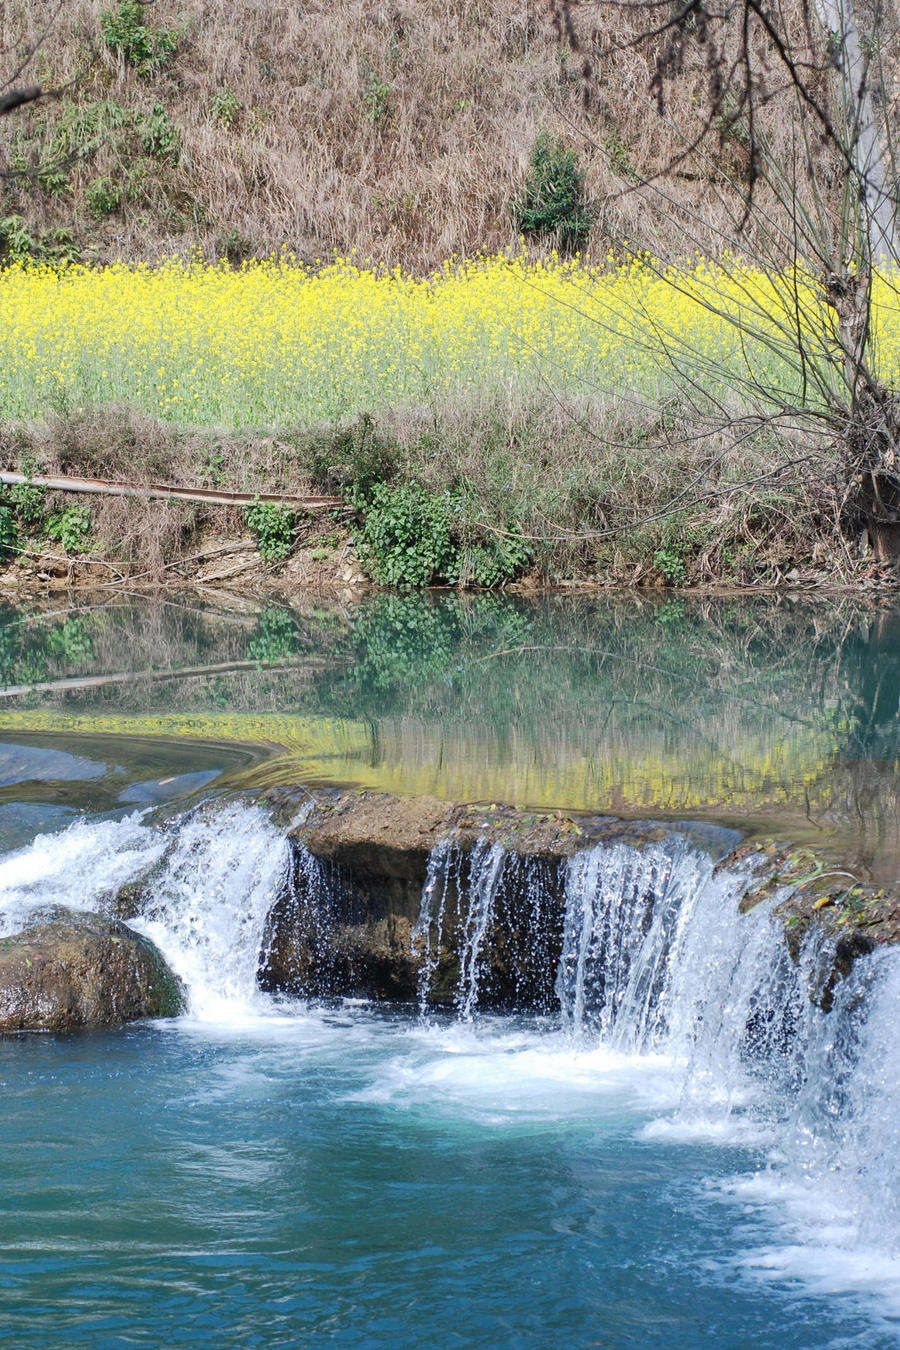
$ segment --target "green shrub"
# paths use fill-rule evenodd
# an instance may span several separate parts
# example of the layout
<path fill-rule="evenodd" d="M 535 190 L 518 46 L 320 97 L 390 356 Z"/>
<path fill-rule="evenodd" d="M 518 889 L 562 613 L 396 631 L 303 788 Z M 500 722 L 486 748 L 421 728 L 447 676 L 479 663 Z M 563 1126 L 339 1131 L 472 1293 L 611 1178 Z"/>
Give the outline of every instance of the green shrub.
<path fill-rule="evenodd" d="M 252 240 L 234 228 L 229 231 L 218 236 L 215 246 L 217 258 L 226 260 L 232 267 L 236 267 L 254 255 L 254 245 Z"/>
<path fill-rule="evenodd" d="M 213 119 L 229 130 L 233 129 L 236 124 L 241 108 L 241 104 L 234 92 L 228 86 L 217 89 L 212 98 L 210 108 Z"/>
<path fill-rule="evenodd" d="M 103 176 L 95 179 L 88 185 L 85 191 L 85 201 L 92 215 L 98 219 L 103 219 L 119 210 L 122 198 L 121 187 L 111 177 Z"/>
<path fill-rule="evenodd" d="M 521 197 L 510 206 L 519 231 L 523 235 L 555 235 L 560 249 L 565 252 L 573 252 L 586 244 L 597 215 L 597 207 L 584 197 L 584 172 L 580 169 L 576 150 L 564 146 L 560 139 L 542 131 L 537 138 L 532 151 L 530 172 Z"/>
<path fill-rule="evenodd" d="M 309 439 L 299 437 L 296 444 L 313 479 L 328 492 L 340 491 L 358 507 L 367 502 L 376 485 L 390 479 L 394 470 L 396 450 L 377 430 L 371 416 L 365 412 L 354 425 L 344 430 L 318 434 Z"/>
<path fill-rule="evenodd" d="M 32 259 L 36 247 L 25 218 L 15 214 L 0 218 L 0 260 L 10 263 L 26 262 Z"/>
<path fill-rule="evenodd" d="M 364 509 L 364 519 L 356 541 L 361 560 L 371 569 L 376 580 L 384 584 L 426 586 L 434 582 L 456 583 L 459 576 L 459 552 L 451 533 L 453 502 L 449 494 L 435 494 L 419 483 L 392 485 L 383 482 L 375 485 Z"/>
<path fill-rule="evenodd" d="M 44 514 L 44 502 L 45 494 L 44 489 L 27 482 L 10 487 L 8 493 L 8 499 L 15 510 L 20 521 L 28 528 L 37 529 L 43 524 Z"/>
<path fill-rule="evenodd" d="M 47 533 L 50 538 L 62 544 L 66 552 L 82 552 L 90 533 L 90 518 L 86 508 L 73 506 L 52 514 L 47 522 Z"/>
<path fill-rule="evenodd" d="M 18 546 L 18 531 L 16 517 L 14 509 L 5 498 L 0 497 L 0 554 L 10 550 L 16 550 Z"/>
<path fill-rule="evenodd" d="M 477 586 L 489 588 L 502 585 L 514 579 L 530 561 L 531 551 L 525 541 L 514 535 L 494 535 L 487 533 L 481 542 L 472 545 L 465 549 L 463 554 L 462 579 Z"/>
<path fill-rule="evenodd" d="M 275 563 L 284 559 L 292 549 L 295 514 L 285 506 L 276 503 L 260 501 L 258 497 L 245 509 L 245 519 L 248 526 L 256 535 L 258 552 L 265 563 Z"/>
<path fill-rule="evenodd" d="M 160 103 L 156 103 L 151 113 L 140 119 L 137 128 L 142 148 L 145 153 L 159 160 L 164 160 L 177 165 L 180 154 L 180 141 L 178 132 L 165 109 Z"/>
<path fill-rule="evenodd" d="M 155 29 L 144 23 L 144 7 L 140 0 L 121 0 L 117 11 L 105 10 L 101 12 L 101 31 L 104 42 L 114 52 L 119 55 L 142 76 L 150 75 L 161 68 L 173 55 L 177 46 L 177 36 L 173 30 Z"/>
<path fill-rule="evenodd" d="M 527 543 L 512 533 L 496 533 L 468 514 L 472 507 L 458 491 L 437 491 L 416 481 L 400 484 L 377 483 L 366 499 L 356 499 L 364 519 L 355 540 L 360 559 L 380 584 L 421 587 L 433 584 L 457 584 L 495 587 L 513 579 L 531 557 Z"/>

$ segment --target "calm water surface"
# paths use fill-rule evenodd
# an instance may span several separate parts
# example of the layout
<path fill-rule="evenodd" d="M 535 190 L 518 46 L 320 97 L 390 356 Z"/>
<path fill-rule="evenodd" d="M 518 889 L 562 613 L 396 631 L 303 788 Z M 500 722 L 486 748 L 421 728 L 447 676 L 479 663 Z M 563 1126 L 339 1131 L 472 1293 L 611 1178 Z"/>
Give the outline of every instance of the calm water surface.
<path fill-rule="evenodd" d="M 186 603 L 111 604 L 34 617 L 0 610 L 0 818 L 12 832 L 28 802 L 27 818 L 177 797 L 196 786 L 256 786 L 282 781 L 349 783 L 395 791 L 426 792 L 452 799 L 717 820 L 793 831 L 821 844 L 835 837 L 841 857 L 877 881 L 900 877 L 897 769 L 900 752 L 900 607 L 842 597 L 678 599 L 390 595 L 380 595 L 350 609 L 324 604 L 229 611 Z"/>

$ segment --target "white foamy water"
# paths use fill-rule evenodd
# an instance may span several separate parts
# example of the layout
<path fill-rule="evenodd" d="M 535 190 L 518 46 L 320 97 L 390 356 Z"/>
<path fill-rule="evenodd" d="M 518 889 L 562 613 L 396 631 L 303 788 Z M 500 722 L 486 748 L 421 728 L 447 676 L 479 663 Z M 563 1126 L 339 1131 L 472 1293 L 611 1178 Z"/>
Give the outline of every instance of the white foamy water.
<path fill-rule="evenodd" d="M 193 814 L 177 828 L 173 847 L 153 879 L 151 904 L 134 926 L 154 941 L 187 987 L 191 1014 L 204 1021 L 237 1024 L 266 1012 L 272 1002 L 257 992 L 256 979 L 266 919 L 290 866 L 290 846 L 261 808 L 233 803 Z"/>
<path fill-rule="evenodd" d="M 113 898 L 120 887 L 142 876 L 161 858 L 169 843 L 165 835 L 143 823 L 143 813 L 135 813 L 120 821 L 79 820 L 63 832 L 37 836 L 31 844 L 0 859 L 0 934 L 17 932 L 39 911 L 57 904 L 75 910 L 94 911 Z"/>
<path fill-rule="evenodd" d="M 121 886 L 141 879 L 146 889 L 145 911 L 131 925 L 154 941 L 186 987 L 191 1015 L 206 1021 L 236 1024 L 267 1011 L 272 1003 L 257 992 L 256 973 L 266 917 L 289 867 L 289 845 L 261 809 L 238 802 L 200 810 L 161 829 L 148 826 L 139 812 L 119 821 L 79 821 L 60 833 L 38 836 L 32 844 L 0 860 L 0 934 L 16 932 L 50 906 L 86 911 L 109 910 Z"/>
<path fill-rule="evenodd" d="M 830 944 L 813 934 L 795 963 L 788 954 L 780 924 L 765 905 L 742 917 L 737 906 L 747 881 L 740 869 L 715 872 L 695 854 L 669 845 L 647 849 L 641 860 L 623 858 L 621 846 L 581 856 L 570 870 L 560 994 L 577 1028 L 597 1024 L 606 1043 L 619 1049 L 654 1051 L 679 1066 L 678 1105 L 641 1127 L 644 1139 L 764 1149 L 765 1167 L 735 1181 L 721 1192 L 738 1206 L 758 1205 L 777 1218 L 784 1241 L 745 1254 L 737 1264 L 757 1277 L 799 1279 L 819 1290 L 875 1294 L 890 1317 L 900 1317 L 900 954 L 890 949 L 856 961 L 849 977 L 837 983 L 832 1011 L 824 1012 L 811 997 L 831 964 Z"/>

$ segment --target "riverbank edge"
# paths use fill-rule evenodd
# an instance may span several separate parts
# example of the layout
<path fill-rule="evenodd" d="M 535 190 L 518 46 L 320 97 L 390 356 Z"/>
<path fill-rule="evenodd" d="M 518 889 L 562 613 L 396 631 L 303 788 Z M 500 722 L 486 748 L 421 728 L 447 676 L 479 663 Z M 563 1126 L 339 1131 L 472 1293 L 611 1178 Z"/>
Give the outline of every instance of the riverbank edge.
<path fill-rule="evenodd" d="M 273 564 L 261 555 L 258 540 L 238 521 L 230 531 L 215 522 L 197 532 L 191 550 L 150 567 L 116 557 L 116 550 L 99 548 L 87 554 L 35 536 L 25 540 L 15 551 L 0 549 L 0 599 L 15 604 L 67 597 L 83 599 L 102 595 L 192 592 L 218 598 L 288 603 L 299 594 L 328 596 L 344 602 L 358 601 L 367 594 L 399 588 L 376 580 L 356 549 L 354 528 L 325 521 L 315 524 L 284 560 Z M 829 568 L 794 568 L 757 583 L 738 582 L 728 574 L 675 584 L 658 568 L 636 564 L 631 573 L 544 577 L 528 572 L 497 586 L 454 586 L 442 584 L 412 588 L 401 583 L 399 589 L 419 589 L 433 592 L 494 590 L 513 595 L 590 594 L 688 594 L 700 596 L 771 596 L 892 595 L 900 591 L 900 570 L 889 562 L 872 559 L 842 575 Z"/>
<path fill-rule="evenodd" d="M 708 470 L 725 452 L 707 428 L 686 424 L 677 443 L 661 440 L 653 407 L 631 409 L 628 428 L 614 408 L 589 408 L 577 425 L 555 404 L 502 408 L 473 402 L 434 411 L 428 430 L 423 430 L 425 411 L 390 409 L 341 422 L 261 432 L 176 427 L 127 407 L 96 407 L 27 424 L 0 421 L 0 472 L 26 481 L 0 485 L 0 593 L 12 595 L 105 589 L 153 590 L 195 587 L 266 595 L 303 588 L 334 590 L 384 585 L 540 590 L 555 588 L 766 591 L 843 589 L 890 590 L 900 585 L 900 537 L 894 527 L 839 529 L 833 497 L 835 467 L 827 446 L 811 447 L 796 465 L 767 443 L 745 464 Z M 615 433 L 622 445 L 614 456 L 598 452 L 595 439 Z M 40 487 L 40 478 L 74 484 L 69 489 Z M 241 504 L 210 500 L 241 493 Z M 303 509 L 298 500 L 313 497 L 322 504 Z M 158 500 L 169 488 L 180 500 Z"/>

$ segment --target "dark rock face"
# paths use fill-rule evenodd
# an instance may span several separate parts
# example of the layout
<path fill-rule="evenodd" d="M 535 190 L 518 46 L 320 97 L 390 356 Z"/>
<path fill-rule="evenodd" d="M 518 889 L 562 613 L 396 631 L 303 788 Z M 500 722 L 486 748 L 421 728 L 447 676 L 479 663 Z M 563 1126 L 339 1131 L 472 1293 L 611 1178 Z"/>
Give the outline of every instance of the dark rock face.
<path fill-rule="evenodd" d="M 424 973 L 430 1003 L 450 1005 L 461 1000 L 468 941 L 470 959 L 478 962 L 478 1006 L 548 1012 L 558 1007 L 554 983 L 563 943 L 565 884 L 571 856 L 598 843 L 626 844 L 638 849 L 687 829 L 700 846 L 718 854 L 722 868 L 751 864 L 751 879 L 739 907 L 745 913 L 786 890 L 788 897 L 774 913 L 783 922 L 788 955 L 797 962 L 803 940 L 812 927 L 834 939 L 831 959 L 823 964 L 821 987 L 809 992 L 827 1012 L 838 981 L 879 942 L 900 940 L 900 905 L 896 897 L 859 885 L 847 889 L 847 874 L 808 849 L 790 849 L 782 841 L 744 841 L 735 832 L 682 823 L 624 821 L 611 817 L 528 812 L 506 805 L 451 804 L 428 798 L 375 793 L 281 788 L 271 795 L 270 805 L 286 827 L 304 806 L 301 823 L 288 830 L 295 849 L 291 878 L 270 913 L 257 979 L 264 990 L 311 997 L 343 994 L 404 1001 L 416 1000 Z M 488 847 L 502 845 L 504 859 L 493 883 L 476 956 L 471 955 L 472 902 Z M 437 884 L 442 922 L 417 933 L 430 859 L 436 846 L 445 843 L 451 851 Z M 749 1029 L 753 1037 L 786 1044 L 792 1033 L 789 1009 L 781 1026 L 760 1023 Z"/>
<path fill-rule="evenodd" d="M 415 1000 L 425 960 L 425 938 L 413 943 L 432 849 L 444 840 L 452 844 L 452 857 L 439 883 L 444 924 L 431 938 L 436 943 L 429 983 L 429 1002 L 452 1005 L 458 993 L 464 926 L 473 886 L 472 861 L 476 848 L 498 842 L 506 854 L 492 894 L 489 919 L 480 944 L 479 1005 L 547 1012 L 555 1007 L 554 979 L 562 944 L 566 868 L 571 855 L 605 837 L 639 844 L 666 837 L 666 825 L 626 822 L 602 816 L 572 818 L 561 813 L 528 813 L 509 806 L 449 804 L 429 797 L 397 797 L 389 794 L 320 792 L 320 801 L 292 833 L 295 849 L 293 877 L 270 913 L 258 979 L 263 990 L 308 996 L 355 995 L 404 1001 Z M 275 804 L 289 820 L 296 806 L 287 790 Z"/>
<path fill-rule="evenodd" d="M 118 920 L 60 909 L 48 912 L 21 933 L 0 940 L 0 1034 L 36 1030 L 62 1032 L 85 1028 L 111 1027 L 142 1018 L 176 1015 L 183 1008 L 182 988 L 153 944 Z"/>
<path fill-rule="evenodd" d="M 356 995 L 402 1001 L 416 1000 L 425 959 L 425 936 L 413 941 L 427 875 L 428 853 L 415 848 L 406 853 L 376 843 L 368 857 L 358 842 L 353 843 L 353 864 L 318 858 L 297 842 L 291 880 L 270 913 L 258 979 L 262 988 L 305 996 Z M 494 893 L 482 944 L 480 1005 L 548 1012 L 555 1006 L 554 979 L 562 944 L 565 859 L 537 858 L 508 851 Z M 461 918 L 466 911 L 473 882 L 471 841 L 464 839 L 457 844 L 439 881 L 444 921 L 439 935 L 433 926 L 430 940 L 437 944 L 429 984 L 429 1003 L 453 1004 L 460 979 Z"/>

